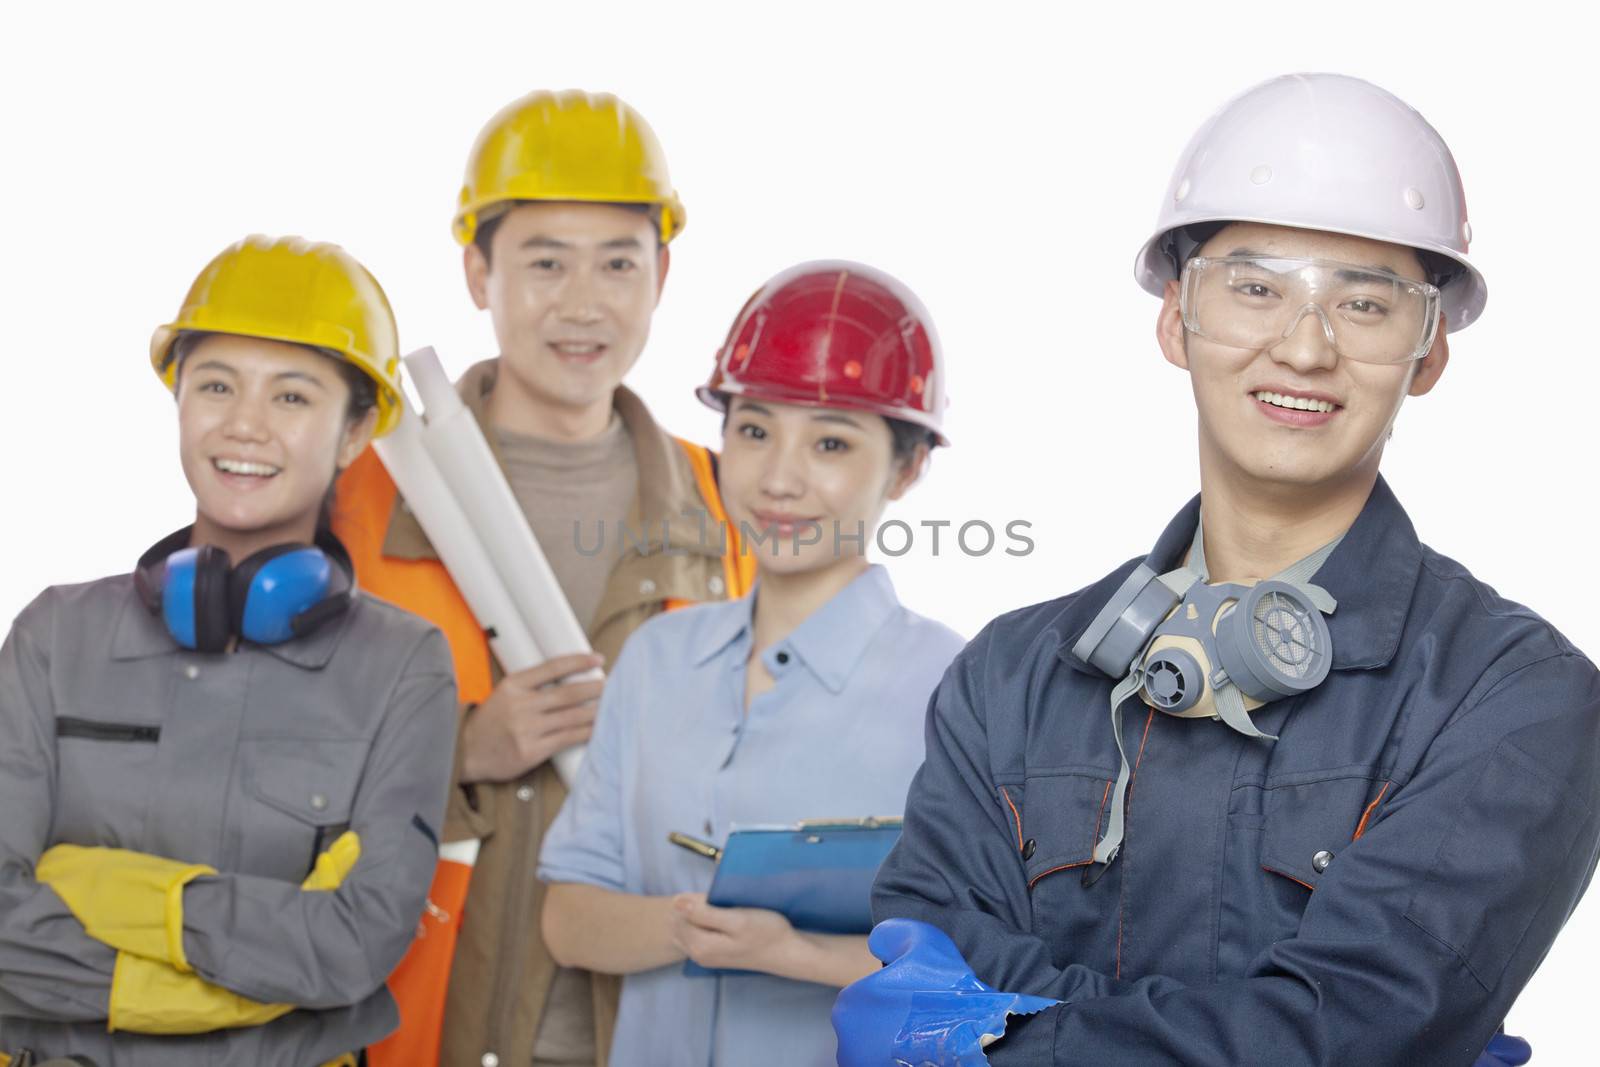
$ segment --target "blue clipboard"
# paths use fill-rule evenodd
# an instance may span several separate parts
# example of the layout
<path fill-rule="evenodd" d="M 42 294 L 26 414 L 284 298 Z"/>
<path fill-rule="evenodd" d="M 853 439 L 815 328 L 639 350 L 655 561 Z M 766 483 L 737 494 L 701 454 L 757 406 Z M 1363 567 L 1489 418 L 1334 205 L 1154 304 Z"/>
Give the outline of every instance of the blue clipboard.
<path fill-rule="evenodd" d="M 871 930 L 870 889 L 879 868 L 901 834 L 901 818 L 870 818 L 846 821 L 809 821 L 796 826 L 735 828 L 725 844 L 706 900 L 713 905 L 762 908 L 781 912 L 796 929 L 812 932 L 865 935 Z M 687 960 L 683 972 L 690 977 L 747 972 L 708 969 Z"/>

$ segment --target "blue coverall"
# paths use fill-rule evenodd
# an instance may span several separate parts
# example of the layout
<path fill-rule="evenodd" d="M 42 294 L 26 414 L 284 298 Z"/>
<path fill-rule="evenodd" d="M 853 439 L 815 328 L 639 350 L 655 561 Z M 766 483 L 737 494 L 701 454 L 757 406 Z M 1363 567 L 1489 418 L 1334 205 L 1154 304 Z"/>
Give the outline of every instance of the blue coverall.
<path fill-rule="evenodd" d="M 1005 1037 L 988 1050 L 992 1065 L 1341 1065 L 1470 1066 L 1545 954 L 1588 884 L 1600 847 L 1600 671 L 1547 623 L 1422 544 L 1394 495 L 1380 478 L 1355 524 L 1313 580 L 1334 595 L 1332 673 L 1319 688 L 1252 713 L 1258 727 L 1282 740 L 1249 739 L 1212 720 L 1183 720 L 1127 704 L 1124 739 L 1134 764 L 1124 848 L 1107 870 L 1091 863 L 1119 765 L 1109 719 L 1110 680 L 1069 652 L 1136 560 L 1083 591 L 997 618 L 958 656 L 929 704 L 926 761 L 910 788 L 903 839 L 879 872 L 873 916 L 918 918 L 946 930 L 982 980 L 999 989 L 1066 1001 L 1033 1017 L 1013 1017 Z M 1148 562 L 1160 573 L 1181 563 L 1198 521 L 1198 497 L 1170 522 Z"/>

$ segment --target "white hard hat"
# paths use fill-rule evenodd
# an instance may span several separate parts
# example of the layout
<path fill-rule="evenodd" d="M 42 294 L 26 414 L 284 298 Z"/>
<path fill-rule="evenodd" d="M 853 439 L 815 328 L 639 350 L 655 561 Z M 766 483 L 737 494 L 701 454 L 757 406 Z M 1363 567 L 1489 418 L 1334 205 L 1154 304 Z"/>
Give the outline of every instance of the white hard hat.
<path fill-rule="evenodd" d="M 1158 296 L 1177 271 L 1167 245 L 1168 234 L 1191 224 L 1228 221 L 1258 222 L 1348 234 L 1407 246 L 1446 257 L 1462 267 L 1442 288 L 1442 305 L 1450 331 L 1467 326 L 1480 315 L 1488 294 L 1484 278 L 1466 259 L 1471 232 L 1460 176 L 1447 144 L 1419 113 L 1392 94 L 1366 81 L 1336 73 L 1289 74 L 1264 82 L 1229 101 L 1198 130 L 1181 156 L 1163 200 L 1155 233 L 1138 253 L 1135 275 L 1143 289 Z"/>

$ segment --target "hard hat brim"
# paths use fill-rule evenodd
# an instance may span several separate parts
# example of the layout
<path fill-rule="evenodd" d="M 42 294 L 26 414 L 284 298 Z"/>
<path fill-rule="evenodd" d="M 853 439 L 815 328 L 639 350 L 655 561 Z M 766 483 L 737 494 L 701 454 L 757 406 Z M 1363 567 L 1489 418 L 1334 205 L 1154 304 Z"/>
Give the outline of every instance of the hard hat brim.
<path fill-rule="evenodd" d="M 320 347 L 300 337 L 274 335 L 264 332 L 242 332 L 176 322 L 158 326 L 153 333 L 150 348 L 152 367 L 169 390 L 176 390 L 176 362 L 168 359 L 172 346 L 180 334 L 186 331 L 229 334 L 314 348 Z M 369 378 L 377 388 L 379 417 L 373 433 L 374 439 L 384 436 L 398 424 L 405 402 L 403 395 L 380 375 L 367 359 L 355 357 L 344 351 L 339 351 L 340 358 L 354 366 Z"/>
<path fill-rule="evenodd" d="M 612 195 L 574 195 L 527 197 L 495 197 L 469 204 L 458 210 L 452 221 L 451 231 L 458 244 L 464 247 L 474 242 L 479 226 L 525 203 L 559 203 L 563 202 L 626 205 L 648 205 L 660 208 L 659 236 L 662 245 L 668 245 L 686 226 L 686 212 L 680 200 L 674 195 L 670 200 L 652 196 L 629 198 Z"/>

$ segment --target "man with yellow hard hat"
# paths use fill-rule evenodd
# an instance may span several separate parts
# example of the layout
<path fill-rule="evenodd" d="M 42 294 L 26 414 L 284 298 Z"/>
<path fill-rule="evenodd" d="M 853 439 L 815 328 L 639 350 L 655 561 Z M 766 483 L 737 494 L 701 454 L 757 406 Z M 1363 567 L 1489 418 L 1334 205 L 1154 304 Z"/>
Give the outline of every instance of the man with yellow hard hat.
<path fill-rule="evenodd" d="M 544 891 L 534 876 L 539 844 L 566 794 L 549 758 L 588 737 L 603 682 L 570 680 L 615 657 L 627 636 L 646 619 L 678 604 L 743 594 L 751 564 L 713 532 L 722 519 L 712 453 L 666 434 L 621 380 L 639 357 L 668 271 L 670 243 L 686 221 L 655 135 L 637 111 L 611 95 L 539 91 L 508 105 L 487 124 L 472 149 L 453 224 L 472 301 L 491 315 L 500 355 L 472 366 L 458 383 L 597 655 L 556 657 L 535 668 L 501 677 L 482 630 L 375 454 L 364 454 L 341 480 L 336 520 L 365 588 L 437 623 L 450 639 L 463 708 L 443 854 L 457 841 L 482 840 L 470 878 L 449 879 L 443 862 L 434 885 L 432 918 L 391 983 L 402 1008 L 402 1031 L 369 1053 L 375 1066 L 435 1062 L 451 1067 L 604 1064 L 615 1012 L 617 980 L 556 966 L 541 940 L 538 917 Z M 453 963 L 442 947 L 456 938 Z"/>

